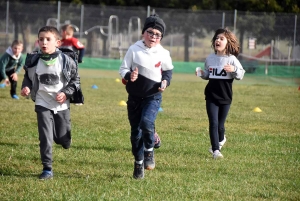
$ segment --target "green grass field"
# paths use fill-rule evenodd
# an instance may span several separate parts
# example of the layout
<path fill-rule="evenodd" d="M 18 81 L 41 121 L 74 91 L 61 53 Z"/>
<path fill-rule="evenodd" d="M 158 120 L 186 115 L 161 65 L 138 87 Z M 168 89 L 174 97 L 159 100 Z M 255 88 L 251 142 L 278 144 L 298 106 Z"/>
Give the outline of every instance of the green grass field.
<path fill-rule="evenodd" d="M 57 145 L 53 149 L 54 180 L 41 181 L 37 178 L 42 169 L 39 152 L 36 117 L 33 101 L 23 98 L 19 100 L 11 100 L 8 87 L 0 90 L 0 196 L 0 201 L 23 200 L 164 200 L 235 200 L 239 201 L 264 200 L 300 200 L 300 92 L 296 86 L 276 86 L 265 83 L 255 82 L 255 77 L 248 78 L 246 73 L 244 80 L 234 82 L 234 100 L 226 124 L 227 142 L 222 150 L 223 160 L 213 160 L 208 151 L 209 146 L 208 123 L 203 92 L 207 82 L 191 74 L 174 74 L 171 85 L 163 94 L 162 112 L 158 114 L 156 126 L 162 141 L 162 146 L 156 150 L 156 168 L 152 171 L 145 171 L 145 180 L 136 180 L 132 178 L 133 168 L 133 159 L 129 137 L 130 128 L 127 118 L 126 106 L 118 106 L 119 102 L 127 99 L 127 94 L 122 84 L 116 81 L 119 76 L 117 71 L 87 70 L 80 70 L 85 101 L 83 106 L 71 106 L 73 145 L 68 151 Z M 257 113 L 252 110 L 258 106 L 263 112 Z M 92 89 L 91 85 L 97 85 L 99 89 Z"/>

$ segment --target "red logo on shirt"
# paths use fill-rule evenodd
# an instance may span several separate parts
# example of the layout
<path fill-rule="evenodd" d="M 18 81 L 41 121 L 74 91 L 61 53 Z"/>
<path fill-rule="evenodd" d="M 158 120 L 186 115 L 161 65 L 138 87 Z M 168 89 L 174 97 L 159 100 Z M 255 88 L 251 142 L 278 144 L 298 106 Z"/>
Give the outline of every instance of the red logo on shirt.
<path fill-rule="evenodd" d="M 157 62 L 159 63 L 155 64 L 155 67 L 160 67 L 161 66 L 161 62 Z"/>

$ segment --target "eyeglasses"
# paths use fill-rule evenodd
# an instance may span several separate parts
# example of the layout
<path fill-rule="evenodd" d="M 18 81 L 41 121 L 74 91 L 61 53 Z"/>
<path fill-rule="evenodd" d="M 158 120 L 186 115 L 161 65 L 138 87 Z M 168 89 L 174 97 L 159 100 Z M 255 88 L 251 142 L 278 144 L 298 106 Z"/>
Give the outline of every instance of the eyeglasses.
<path fill-rule="evenodd" d="M 146 31 L 148 35 L 148 36 L 158 39 L 162 37 L 162 35 L 160 34 L 154 34 L 154 32 L 146 30 L 148 31 Z"/>

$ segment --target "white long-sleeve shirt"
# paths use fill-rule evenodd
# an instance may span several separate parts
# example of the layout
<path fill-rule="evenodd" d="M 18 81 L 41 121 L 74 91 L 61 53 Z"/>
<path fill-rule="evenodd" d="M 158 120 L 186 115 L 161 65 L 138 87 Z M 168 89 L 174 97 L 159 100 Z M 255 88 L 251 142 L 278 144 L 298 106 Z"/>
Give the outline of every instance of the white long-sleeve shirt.
<path fill-rule="evenodd" d="M 171 59 L 169 51 L 163 48 L 160 44 L 154 47 L 150 48 L 145 46 L 142 40 L 141 40 L 130 46 L 120 67 L 119 72 L 121 77 L 128 81 L 126 88 L 127 92 L 131 95 L 138 97 L 148 97 L 157 93 L 161 93 L 157 90 L 160 86 L 162 80 L 167 80 L 169 86 L 172 76 L 172 70 L 174 67 L 172 64 L 172 59 Z M 134 82 L 130 82 L 130 73 L 138 67 L 138 79 Z"/>

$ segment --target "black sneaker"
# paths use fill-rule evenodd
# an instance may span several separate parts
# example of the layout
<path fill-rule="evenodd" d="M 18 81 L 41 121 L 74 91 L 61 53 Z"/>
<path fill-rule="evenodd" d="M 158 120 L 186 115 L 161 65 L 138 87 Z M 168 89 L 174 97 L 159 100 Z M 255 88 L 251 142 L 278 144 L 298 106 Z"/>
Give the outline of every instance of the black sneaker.
<path fill-rule="evenodd" d="M 152 170 L 156 167 L 155 166 L 154 151 L 144 151 L 144 168 L 148 170 Z"/>
<path fill-rule="evenodd" d="M 157 132 L 155 132 L 154 137 L 154 148 L 156 148 L 156 149 L 160 147 L 161 146 L 161 142 L 160 137 L 159 137 Z"/>
<path fill-rule="evenodd" d="M 39 177 L 40 180 L 45 180 L 54 178 L 53 177 L 53 172 L 48 170 L 43 170 L 43 171 Z"/>
<path fill-rule="evenodd" d="M 136 179 L 143 179 L 144 177 L 144 164 L 137 164 L 135 161 L 134 164 L 134 168 L 133 177 Z"/>

